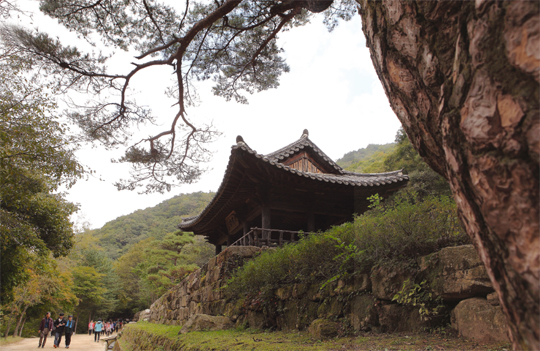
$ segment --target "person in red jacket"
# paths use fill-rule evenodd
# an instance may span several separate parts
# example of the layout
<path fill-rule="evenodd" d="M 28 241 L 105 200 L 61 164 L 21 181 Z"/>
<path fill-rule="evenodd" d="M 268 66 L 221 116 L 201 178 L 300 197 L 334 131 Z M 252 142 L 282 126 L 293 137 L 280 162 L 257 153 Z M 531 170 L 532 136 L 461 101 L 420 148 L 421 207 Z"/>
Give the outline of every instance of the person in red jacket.
<path fill-rule="evenodd" d="M 44 348 L 48 334 L 51 330 L 53 326 L 53 321 L 51 317 L 50 319 L 50 312 L 47 312 L 46 315 L 41 321 L 39 329 L 39 333 L 40 337 L 39 341 L 39 345 L 38 347 Z"/>

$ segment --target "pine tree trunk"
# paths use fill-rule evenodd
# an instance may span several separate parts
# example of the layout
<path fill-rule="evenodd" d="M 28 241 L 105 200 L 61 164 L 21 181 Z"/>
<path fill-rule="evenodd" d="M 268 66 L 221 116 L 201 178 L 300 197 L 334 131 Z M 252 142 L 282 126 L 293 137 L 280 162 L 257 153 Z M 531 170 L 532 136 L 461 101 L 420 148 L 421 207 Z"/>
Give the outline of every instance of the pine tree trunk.
<path fill-rule="evenodd" d="M 539 115 L 540 49 L 540 19 L 538 1 L 512 1 L 496 2 L 484 0 L 470 1 L 413 2 L 400 0 L 380 1 L 358 0 L 361 6 L 362 25 L 373 63 L 393 109 L 416 149 L 432 168 L 449 180 L 461 219 L 487 269 L 508 321 L 514 349 L 537 349 L 540 337 L 540 294 L 539 185 L 540 129 Z"/>

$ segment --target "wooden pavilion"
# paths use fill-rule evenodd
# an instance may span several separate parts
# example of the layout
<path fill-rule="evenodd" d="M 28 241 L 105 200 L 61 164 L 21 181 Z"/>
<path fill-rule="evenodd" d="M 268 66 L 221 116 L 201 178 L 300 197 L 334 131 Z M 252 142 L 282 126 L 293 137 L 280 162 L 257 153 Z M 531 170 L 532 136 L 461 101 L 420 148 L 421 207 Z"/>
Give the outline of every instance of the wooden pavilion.
<path fill-rule="evenodd" d="M 215 196 L 203 211 L 195 217 L 184 218 L 178 227 L 185 231 L 191 231 L 198 235 L 204 235 L 208 241 L 216 246 L 216 253 L 220 253 L 222 245 L 261 245 L 275 246 L 298 239 L 298 231 L 310 232 L 327 229 L 353 219 L 354 214 L 361 214 L 368 209 L 369 202 L 367 198 L 377 193 L 385 198 L 407 184 L 408 176 L 399 171 L 371 174 L 364 174 L 345 171 L 326 155 L 309 139 L 306 129 L 300 139 L 287 146 L 267 155 L 259 154 L 245 143 L 241 136 L 237 136 L 237 143 L 232 148 L 230 159 L 222 183 Z"/>

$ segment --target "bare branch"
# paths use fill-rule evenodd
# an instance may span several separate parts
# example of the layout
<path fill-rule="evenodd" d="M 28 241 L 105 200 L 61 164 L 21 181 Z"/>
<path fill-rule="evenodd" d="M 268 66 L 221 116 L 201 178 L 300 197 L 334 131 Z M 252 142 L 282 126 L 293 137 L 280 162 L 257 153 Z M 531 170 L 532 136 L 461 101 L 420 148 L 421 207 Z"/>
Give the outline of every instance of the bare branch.
<path fill-rule="evenodd" d="M 165 41 L 163 37 L 163 34 L 160 27 L 159 26 L 153 16 L 152 11 L 149 6 L 146 0 L 143 0 L 143 3 L 145 8 L 147 12 L 149 17 L 156 28 L 157 32 L 158 31 L 161 42 L 165 44 Z"/>

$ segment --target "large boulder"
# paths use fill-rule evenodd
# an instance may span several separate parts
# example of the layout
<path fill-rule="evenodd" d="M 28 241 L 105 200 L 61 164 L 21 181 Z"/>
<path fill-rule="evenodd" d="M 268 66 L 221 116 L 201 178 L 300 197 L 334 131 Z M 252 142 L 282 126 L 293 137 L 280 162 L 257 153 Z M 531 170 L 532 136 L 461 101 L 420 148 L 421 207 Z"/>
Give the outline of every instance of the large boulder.
<path fill-rule="evenodd" d="M 364 273 L 362 274 L 355 275 L 354 280 L 354 289 L 357 293 L 362 292 L 370 292 L 372 288 L 372 284 L 371 279 L 369 274 Z"/>
<path fill-rule="evenodd" d="M 287 286 L 279 288 L 275 291 L 275 294 L 279 299 L 284 300 L 288 300 L 292 295 L 293 290 L 293 286 Z"/>
<path fill-rule="evenodd" d="M 140 312 L 136 312 L 133 317 L 132 320 L 135 321 L 139 321 L 139 318 L 142 311 L 138 311 Z"/>
<path fill-rule="evenodd" d="M 378 320 L 381 331 L 389 333 L 400 332 L 419 332 L 424 330 L 429 324 L 422 319 L 418 307 L 408 306 L 397 304 L 382 304 L 378 309 Z"/>
<path fill-rule="evenodd" d="M 376 298 L 384 300 L 392 300 L 396 293 L 401 290 L 404 282 L 408 279 L 412 279 L 411 275 L 405 268 L 393 267 L 375 267 L 371 273 L 372 293 Z"/>
<path fill-rule="evenodd" d="M 330 338 L 336 337 L 338 334 L 338 327 L 337 323 L 331 321 L 326 319 L 315 319 L 311 324 L 308 329 L 309 332 L 313 338 L 320 340 L 324 340 Z"/>
<path fill-rule="evenodd" d="M 282 314 L 277 317 L 277 324 L 278 328 L 285 331 L 289 331 L 298 329 L 299 310 L 298 301 L 290 299 L 292 300 L 283 301 L 281 309 L 282 309 Z"/>
<path fill-rule="evenodd" d="M 212 316 L 204 314 L 196 314 L 189 318 L 180 331 L 179 334 L 185 334 L 192 331 L 212 331 L 223 330 L 228 329 L 233 327 L 234 325 L 231 320 L 227 317 L 219 316 Z"/>
<path fill-rule="evenodd" d="M 358 331 L 359 330 L 367 330 L 371 329 L 371 327 L 379 325 L 378 316 L 373 295 L 369 294 L 364 295 L 360 295 L 356 296 L 352 299 L 351 308 L 351 312 L 349 318 L 354 329 Z"/>
<path fill-rule="evenodd" d="M 484 297 L 493 291 L 493 289 L 485 268 L 483 264 L 472 245 L 464 245 L 462 246 L 445 248 L 436 253 L 419 258 L 420 273 L 426 278 L 431 288 L 434 292 L 445 300 L 461 300 L 473 297 Z"/>
<path fill-rule="evenodd" d="M 247 314 L 247 320 L 251 329 L 263 329 L 265 325 L 265 316 L 262 312 L 258 311 L 253 311 L 249 310 Z"/>
<path fill-rule="evenodd" d="M 472 339 L 479 342 L 508 342 L 507 327 L 504 315 L 500 307 L 491 305 L 485 298 L 473 298 L 460 301 L 451 313 L 451 326 L 458 331 L 460 335 L 468 339 Z"/>
<path fill-rule="evenodd" d="M 151 311 L 150 309 L 146 309 L 143 311 L 137 313 L 140 313 L 138 317 L 138 321 L 148 321 L 150 317 L 151 313 Z"/>

